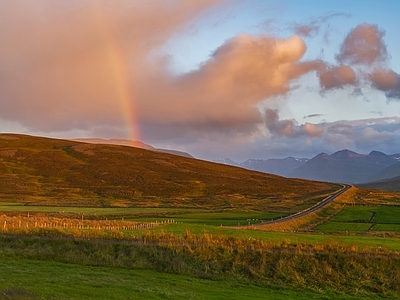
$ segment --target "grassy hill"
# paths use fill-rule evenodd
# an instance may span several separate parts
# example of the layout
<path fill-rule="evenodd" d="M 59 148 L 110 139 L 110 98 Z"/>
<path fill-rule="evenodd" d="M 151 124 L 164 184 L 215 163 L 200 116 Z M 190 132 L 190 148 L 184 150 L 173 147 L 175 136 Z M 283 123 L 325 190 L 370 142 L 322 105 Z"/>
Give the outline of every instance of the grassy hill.
<path fill-rule="evenodd" d="M 368 189 L 373 189 L 385 191 L 396 192 L 400 192 L 400 176 L 398 176 L 393 178 L 362 184 L 357 185 L 358 187 Z"/>
<path fill-rule="evenodd" d="M 339 188 L 337 185 L 296 179 L 288 179 L 277 176 L 246 170 L 240 168 L 131 147 L 114 145 L 90 144 L 64 140 L 11 134 L 0 134 L 0 202 L 20 202 L 30 205 L 117 206 L 138 206 L 230 208 L 263 208 L 276 209 L 284 207 L 288 211 L 308 206 L 327 193 Z"/>

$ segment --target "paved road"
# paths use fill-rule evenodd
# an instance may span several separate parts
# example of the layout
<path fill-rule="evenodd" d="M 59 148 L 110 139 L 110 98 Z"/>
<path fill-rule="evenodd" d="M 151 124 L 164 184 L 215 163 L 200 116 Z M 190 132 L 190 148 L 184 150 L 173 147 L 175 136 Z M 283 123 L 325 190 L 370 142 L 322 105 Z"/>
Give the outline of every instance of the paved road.
<path fill-rule="evenodd" d="M 260 226 L 264 225 L 269 224 L 279 223 L 288 221 L 302 217 L 319 209 L 331 202 L 337 197 L 339 196 L 351 188 L 352 186 L 347 184 L 343 184 L 343 188 L 341 189 L 337 192 L 328 197 L 322 201 L 311 207 L 298 213 L 279 219 L 274 220 L 272 221 L 255 224 L 249 225 L 252 226 Z"/>

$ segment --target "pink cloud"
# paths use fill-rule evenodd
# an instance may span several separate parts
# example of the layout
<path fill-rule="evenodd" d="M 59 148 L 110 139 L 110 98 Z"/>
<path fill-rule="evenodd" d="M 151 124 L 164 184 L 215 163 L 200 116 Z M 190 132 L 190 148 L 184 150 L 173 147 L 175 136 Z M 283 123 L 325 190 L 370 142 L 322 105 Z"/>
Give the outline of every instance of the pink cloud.
<path fill-rule="evenodd" d="M 141 116 L 153 122 L 166 123 L 182 123 L 199 127 L 213 125 L 213 129 L 231 128 L 251 128 L 262 123 L 262 116 L 256 105 L 268 98 L 280 95 L 284 95 L 291 90 L 291 82 L 319 66 L 320 62 L 299 62 L 307 48 L 302 39 L 297 36 L 284 39 L 262 36 L 253 37 L 245 34 L 234 37 L 226 42 L 215 51 L 210 59 L 203 63 L 199 69 L 176 78 L 161 74 L 156 81 L 159 88 L 154 88 L 154 81 L 143 83 L 138 106 Z M 152 105 L 157 100 L 157 106 Z"/>
<path fill-rule="evenodd" d="M 387 52 L 385 43 L 382 41 L 385 34 L 384 31 L 380 30 L 377 25 L 362 24 L 359 25 L 348 34 L 341 47 L 340 52 L 336 57 L 340 63 L 371 65 L 375 63 L 380 63 L 386 61 L 387 57 Z"/>
<path fill-rule="evenodd" d="M 278 110 L 266 109 L 264 117 L 265 124 L 270 133 L 276 136 L 283 136 L 292 138 L 305 135 L 304 136 L 316 137 L 321 138 L 323 131 L 316 125 L 307 122 L 307 123 L 298 126 L 295 120 L 279 120 Z"/>
<path fill-rule="evenodd" d="M 332 66 L 325 68 L 321 68 L 318 72 L 321 87 L 325 90 L 337 88 L 341 88 L 347 85 L 355 85 L 357 81 L 356 73 L 354 71 L 351 67 L 343 65 L 337 66 Z"/>
<path fill-rule="evenodd" d="M 370 74 L 369 74 L 368 78 L 371 82 L 374 87 L 380 90 L 385 92 L 388 97 L 400 99 L 400 75 L 393 71 L 389 69 L 376 69 Z"/>

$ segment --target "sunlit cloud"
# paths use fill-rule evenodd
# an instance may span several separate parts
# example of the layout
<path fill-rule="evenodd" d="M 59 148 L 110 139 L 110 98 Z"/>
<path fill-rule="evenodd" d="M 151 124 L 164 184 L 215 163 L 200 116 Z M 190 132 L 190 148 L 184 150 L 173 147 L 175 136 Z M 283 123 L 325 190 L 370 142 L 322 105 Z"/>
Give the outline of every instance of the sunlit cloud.
<path fill-rule="evenodd" d="M 379 29 L 377 25 L 361 24 L 352 30 L 347 36 L 342 45 L 339 53 L 336 57 L 340 63 L 372 65 L 372 64 L 385 62 L 387 58 L 387 50 L 383 39 L 385 32 Z"/>
<path fill-rule="evenodd" d="M 297 101 L 292 95 L 302 87 L 313 92 L 312 101 L 333 102 L 337 94 L 348 95 L 349 102 L 367 91 L 377 93 L 388 100 L 400 100 L 400 75 L 390 67 L 388 48 L 385 43 L 385 31 L 377 25 L 364 23 L 350 29 L 337 46 L 335 60 L 328 62 L 309 54 L 308 44 L 311 38 L 324 33 L 334 18 L 350 16 L 342 13 L 331 13 L 316 17 L 307 22 L 289 24 L 290 32 L 278 36 L 267 30 L 259 34 L 240 33 L 226 38 L 190 72 L 177 74 L 170 71 L 171 56 L 166 55 L 162 49 L 173 37 L 187 30 L 197 21 L 211 12 L 216 13 L 239 2 L 218 0 L 128 1 L 56 1 L 44 0 L 29 2 L 16 0 L 3 3 L 0 18 L 4 26 L 0 26 L 0 122 L 32 132 L 65 135 L 76 134 L 110 138 L 132 138 L 128 131 L 136 126 L 146 140 L 211 155 L 213 147 L 223 142 L 227 150 L 250 153 L 263 153 L 262 149 L 284 153 L 283 149 L 296 148 L 306 153 L 343 145 L 365 147 L 372 137 L 389 145 L 397 145 L 398 130 L 393 127 L 400 122 L 394 118 L 390 124 L 378 119 L 379 127 L 362 120 L 325 123 L 303 122 L 298 120 L 338 114 L 312 107 L 293 118 L 288 107 Z M 381 116 L 388 116 L 378 107 L 369 107 L 366 112 L 379 111 Z M 225 148 L 221 146 L 214 153 L 222 153 Z M 398 102 L 386 101 L 386 105 Z"/>

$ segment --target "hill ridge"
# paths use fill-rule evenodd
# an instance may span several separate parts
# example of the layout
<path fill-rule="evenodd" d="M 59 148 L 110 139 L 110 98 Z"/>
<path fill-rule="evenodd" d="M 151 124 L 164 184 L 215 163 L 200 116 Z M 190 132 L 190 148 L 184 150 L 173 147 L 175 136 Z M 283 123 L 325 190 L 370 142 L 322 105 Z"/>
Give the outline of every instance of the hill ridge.
<path fill-rule="evenodd" d="M 337 185 L 294 179 L 288 179 L 274 175 L 251 171 L 240 168 L 138 148 L 115 145 L 91 144 L 66 140 L 10 134 L 0 134 L 0 201 L 17 202 L 28 204 L 91 206 L 159 206 L 168 207 L 174 202 L 174 206 L 191 207 L 223 208 L 242 207 L 263 207 L 267 204 L 276 208 L 283 204 L 308 201 L 319 194 L 337 189 Z"/>

